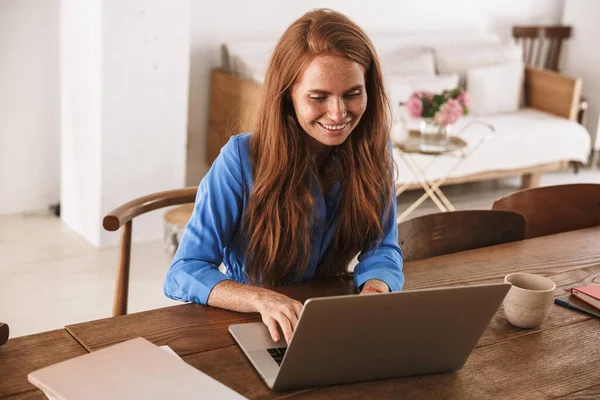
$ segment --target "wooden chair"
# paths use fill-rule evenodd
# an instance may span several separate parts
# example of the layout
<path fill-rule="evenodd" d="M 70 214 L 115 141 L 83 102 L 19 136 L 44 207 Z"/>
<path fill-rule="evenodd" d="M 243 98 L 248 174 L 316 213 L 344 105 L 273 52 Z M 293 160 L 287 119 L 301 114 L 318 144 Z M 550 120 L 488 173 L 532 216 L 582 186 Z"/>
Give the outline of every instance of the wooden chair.
<path fill-rule="evenodd" d="M 570 26 L 514 26 L 512 34 L 517 43 L 522 43 L 523 49 L 523 59 L 526 64 L 533 67 L 542 68 L 559 71 L 560 55 L 563 41 L 571 37 L 572 29 Z"/>
<path fill-rule="evenodd" d="M 9 337 L 9 326 L 5 323 L 0 322 L 0 346 L 1 346 L 7 342 Z"/>
<path fill-rule="evenodd" d="M 194 202 L 196 197 L 197 187 L 191 187 L 180 189 L 167 191 L 151 194 L 131 201 L 115 209 L 105 216 L 103 220 L 103 226 L 106 231 L 116 231 L 122 227 L 121 234 L 120 255 L 113 306 L 113 316 L 123 315 L 127 314 L 127 308 L 129 284 L 130 259 L 131 251 L 131 242 L 133 219 L 138 216 L 161 208 L 190 203 Z"/>
<path fill-rule="evenodd" d="M 529 238 L 542 236 L 600 225 L 600 184 L 568 184 L 530 189 L 519 191 L 498 200 L 493 205 L 493 210 L 501 210 L 517 212 L 524 216 L 527 224 L 526 229 L 526 237 Z"/>
<path fill-rule="evenodd" d="M 474 210 L 470 211 L 459 211 L 436 213 L 414 218 L 398 224 L 399 244 L 403 252 L 403 258 L 406 262 L 499 244 L 522 240 L 525 235 L 525 219 L 517 213 L 512 212 L 485 210 Z"/>
<path fill-rule="evenodd" d="M 522 44 L 523 50 L 523 60 L 526 65 L 534 67 L 547 69 L 559 72 L 561 50 L 563 41 L 570 38 L 572 34 L 572 27 L 559 25 L 553 26 L 543 26 L 514 26 L 512 34 L 516 42 Z M 583 116 L 588 107 L 588 103 L 585 99 L 581 99 L 578 107 L 577 116 L 577 121 L 581 124 L 583 120 Z"/>

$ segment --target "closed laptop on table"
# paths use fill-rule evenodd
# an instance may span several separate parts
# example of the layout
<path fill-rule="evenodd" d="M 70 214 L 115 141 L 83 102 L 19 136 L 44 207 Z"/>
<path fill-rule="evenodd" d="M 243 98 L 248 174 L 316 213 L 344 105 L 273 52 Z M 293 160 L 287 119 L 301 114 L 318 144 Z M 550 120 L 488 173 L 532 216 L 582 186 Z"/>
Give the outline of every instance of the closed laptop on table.
<path fill-rule="evenodd" d="M 42 390 L 50 397 L 61 400 L 151 399 L 177 399 L 208 398 L 221 399 L 246 399 L 237 393 L 173 355 L 166 352 L 143 338 L 137 338 L 32 372 L 27 376 L 30 382 Z"/>

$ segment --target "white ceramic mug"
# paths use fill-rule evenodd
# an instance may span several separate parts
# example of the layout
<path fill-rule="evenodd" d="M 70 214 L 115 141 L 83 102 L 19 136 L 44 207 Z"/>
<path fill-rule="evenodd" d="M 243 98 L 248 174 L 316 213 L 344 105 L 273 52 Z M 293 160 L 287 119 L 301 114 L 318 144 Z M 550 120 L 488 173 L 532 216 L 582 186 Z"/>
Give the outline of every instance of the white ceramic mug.
<path fill-rule="evenodd" d="M 503 302 L 504 310 L 506 316 L 509 322 L 516 327 L 525 328 L 537 328 L 546 320 L 552 307 L 556 285 L 552 280 L 538 275 L 527 273 L 513 273 L 505 276 L 505 282 L 512 285 Z"/>

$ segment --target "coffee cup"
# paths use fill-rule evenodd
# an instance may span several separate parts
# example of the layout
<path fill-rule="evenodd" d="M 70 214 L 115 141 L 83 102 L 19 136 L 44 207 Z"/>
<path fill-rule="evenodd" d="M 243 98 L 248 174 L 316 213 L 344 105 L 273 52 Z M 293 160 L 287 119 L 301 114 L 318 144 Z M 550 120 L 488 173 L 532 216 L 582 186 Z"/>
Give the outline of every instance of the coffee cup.
<path fill-rule="evenodd" d="M 518 272 L 510 274 L 505 277 L 505 282 L 511 284 L 511 287 L 503 302 L 504 310 L 506 317 L 511 324 L 517 327 L 530 329 L 539 327 L 547 318 L 552 307 L 556 285 L 552 280 L 539 275 Z"/>

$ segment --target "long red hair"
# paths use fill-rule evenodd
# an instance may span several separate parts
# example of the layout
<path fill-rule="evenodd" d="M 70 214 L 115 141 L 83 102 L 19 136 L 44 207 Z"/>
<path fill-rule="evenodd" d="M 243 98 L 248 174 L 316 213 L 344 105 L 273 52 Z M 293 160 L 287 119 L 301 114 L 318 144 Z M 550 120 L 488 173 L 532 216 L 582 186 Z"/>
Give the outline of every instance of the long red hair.
<path fill-rule="evenodd" d="M 309 262 L 312 219 L 314 204 L 310 189 L 318 174 L 316 155 L 308 146 L 295 115 L 291 99 L 291 91 L 304 69 L 316 55 L 325 54 L 342 56 L 360 64 L 365 70 L 365 83 L 368 100 L 366 109 L 358 125 L 343 144 L 339 145 L 337 151 L 339 159 L 342 186 L 333 241 L 316 271 L 316 278 L 346 274 L 348 264 L 357 253 L 381 239 L 383 218 L 390 208 L 390 201 L 396 201 L 392 192 L 393 180 L 393 164 L 388 146 L 390 126 L 389 105 L 384 89 L 381 70 L 375 49 L 365 33 L 352 21 L 342 14 L 327 9 L 317 9 L 306 14 L 293 23 L 285 32 L 276 47 L 269 64 L 263 86 L 263 97 L 255 129 L 250 139 L 250 150 L 254 184 L 245 213 L 243 226 L 249 239 L 246 257 L 246 272 L 249 282 L 271 287 L 299 279 L 307 269 Z"/>

